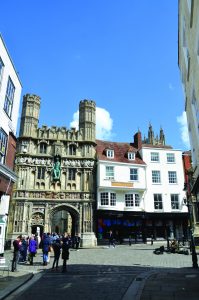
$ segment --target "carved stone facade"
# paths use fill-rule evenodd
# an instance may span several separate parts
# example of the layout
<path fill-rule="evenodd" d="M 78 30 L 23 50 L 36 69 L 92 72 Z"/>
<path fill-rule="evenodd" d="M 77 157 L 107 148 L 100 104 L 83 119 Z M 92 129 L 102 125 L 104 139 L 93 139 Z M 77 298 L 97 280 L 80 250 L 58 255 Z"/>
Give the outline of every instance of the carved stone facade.
<path fill-rule="evenodd" d="M 95 145 L 95 115 L 96 109 L 95 102 L 87 100 L 80 101 L 79 108 L 79 130 L 72 128 L 68 130 L 64 127 L 59 128 L 55 127 L 48 128 L 47 126 L 38 127 L 40 106 L 40 99 L 37 95 L 24 95 L 21 120 L 20 133 L 18 142 L 15 168 L 18 178 L 13 195 L 9 215 L 9 219 L 8 238 L 14 239 L 18 234 L 29 235 L 37 231 L 41 232 L 51 232 L 53 227 L 60 232 L 64 225 L 60 226 L 61 222 L 66 226 L 64 230 L 69 231 L 73 235 L 80 232 L 82 239 L 82 246 L 96 246 L 96 241 L 93 225 L 93 211 L 96 205 L 95 184 L 96 160 Z M 70 223 L 62 220 L 66 213 L 70 216 Z M 56 220 L 56 224 L 52 223 Z"/>

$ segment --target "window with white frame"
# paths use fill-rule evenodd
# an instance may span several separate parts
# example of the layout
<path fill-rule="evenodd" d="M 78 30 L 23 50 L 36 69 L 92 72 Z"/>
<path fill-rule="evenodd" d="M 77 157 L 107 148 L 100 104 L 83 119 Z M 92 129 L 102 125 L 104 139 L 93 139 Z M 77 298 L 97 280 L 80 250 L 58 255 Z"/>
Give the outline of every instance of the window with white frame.
<path fill-rule="evenodd" d="M 105 205 L 108 206 L 109 204 L 109 197 L 108 192 L 104 192 L 100 194 L 101 205 Z"/>
<path fill-rule="evenodd" d="M 114 150 L 108 149 L 106 151 L 106 156 L 109 158 L 114 158 Z"/>
<path fill-rule="evenodd" d="M 175 154 L 173 153 L 169 153 L 165 154 L 167 155 L 167 163 L 175 163 Z"/>
<path fill-rule="evenodd" d="M 157 152 L 151 152 L 151 162 L 159 162 L 159 153 Z"/>
<path fill-rule="evenodd" d="M 159 209 L 163 209 L 162 194 L 154 194 L 154 209 L 159 210 Z"/>
<path fill-rule="evenodd" d="M 8 80 L 6 93 L 4 105 L 4 110 L 9 117 L 10 118 L 11 118 L 13 105 L 15 89 L 15 87 L 10 77 L 9 76 Z"/>
<path fill-rule="evenodd" d="M 168 175 L 169 183 L 177 183 L 177 176 L 176 171 L 168 171 Z"/>
<path fill-rule="evenodd" d="M 171 208 L 174 209 L 179 209 L 179 195 L 177 194 L 171 194 Z"/>
<path fill-rule="evenodd" d="M 110 206 L 116 206 L 116 193 L 110 193 Z"/>
<path fill-rule="evenodd" d="M 2 60 L 0 56 L 0 88 L 1 86 L 1 85 L 3 74 L 4 65 Z"/>
<path fill-rule="evenodd" d="M 128 207 L 132 207 L 136 206 L 136 207 L 140 206 L 140 198 L 139 194 L 125 194 L 125 206 Z"/>
<path fill-rule="evenodd" d="M 160 171 L 158 170 L 152 170 L 152 183 L 160 183 L 161 181 L 160 175 Z"/>
<path fill-rule="evenodd" d="M 133 152 L 128 152 L 128 159 L 131 160 L 135 160 L 135 153 Z"/>
<path fill-rule="evenodd" d="M 114 179 L 114 167 L 112 166 L 106 166 L 106 179 Z"/>
<path fill-rule="evenodd" d="M 3 165 L 5 163 L 6 151 L 7 147 L 8 137 L 7 135 L 1 127 L 0 130 L 0 161 Z"/>
<path fill-rule="evenodd" d="M 130 180 L 135 181 L 139 180 L 138 179 L 138 169 L 136 168 L 130 168 Z"/>
<path fill-rule="evenodd" d="M 101 193 L 100 194 L 100 201 L 102 206 L 116 206 L 116 193 L 107 192 L 103 192 Z"/>

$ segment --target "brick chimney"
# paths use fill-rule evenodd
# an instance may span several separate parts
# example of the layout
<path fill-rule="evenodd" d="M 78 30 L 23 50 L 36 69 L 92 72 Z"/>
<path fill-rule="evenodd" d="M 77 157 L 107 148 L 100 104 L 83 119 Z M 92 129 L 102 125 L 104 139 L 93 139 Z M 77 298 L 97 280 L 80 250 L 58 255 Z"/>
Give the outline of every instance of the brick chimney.
<path fill-rule="evenodd" d="M 141 133 L 139 130 L 134 136 L 134 144 L 135 148 L 140 149 L 142 146 L 142 140 Z"/>

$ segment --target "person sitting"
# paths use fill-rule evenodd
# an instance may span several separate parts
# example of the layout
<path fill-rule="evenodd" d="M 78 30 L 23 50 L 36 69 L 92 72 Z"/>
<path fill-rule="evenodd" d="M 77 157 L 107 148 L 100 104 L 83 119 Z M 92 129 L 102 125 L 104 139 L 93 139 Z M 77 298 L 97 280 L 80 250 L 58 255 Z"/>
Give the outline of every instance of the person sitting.
<path fill-rule="evenodd" d="M 178 241 L 174 240 L 173 241 L 172 240 L 170 245 L 171 251 L 172 253 L 176 253 L 177 248 L 178 248 L 177 242 Z"/>

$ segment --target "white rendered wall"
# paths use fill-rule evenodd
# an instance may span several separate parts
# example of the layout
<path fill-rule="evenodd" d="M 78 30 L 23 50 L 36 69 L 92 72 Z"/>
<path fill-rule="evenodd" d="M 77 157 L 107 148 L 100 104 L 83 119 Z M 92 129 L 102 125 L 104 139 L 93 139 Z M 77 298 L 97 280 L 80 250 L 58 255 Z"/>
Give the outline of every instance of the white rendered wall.
<path fill-rule="evenodd" d="M 18 118 L 20 102 L 21 94 L 22 87 L 14 67 L 13 64 L 1 37 L 0 35 L 0 56 L 4 64 L 4 67 L 0 85 L 0 125 L 6 133 L 8 135 L 11 130 L 15 136 L 16 135 Z M 4 104 L 7 86 L 7 84 L 9 75 L 15 87 L 15 91 L 13 105 L 11 118 L 10 119 L 4 110 Z"/>
<path fill-rule="evenodd" d="M 129 164 L 113 162 L 102 161 L 98 161 L 97 174 L 97 189 L 98 209 L 108 210 L 127 211 L 143 211 L 144 207 L 144 202 L 143 202 L 146 185 L 146 181 L 145 166 L 141 165 L 133 164 Z M 100 194 L 103 192 L 116 193 L 116 206 L 110 206 L 101 205 Z M 140 195 L 140 207 L 133 206 L 135 207 L 125 207 L 125 194 L 132 193 L 136 194 L 136 193 Z M 106 179 L 106 166 L 114 166 L 114 179 Z M 138 181 L 130 181 L 130 168 L 134 168 L 138 169 Z M 116 187 L 112 187 L 112 183 L 120 182 L 120 186 Z M 132 183 L 132 187 L 125 186 Z"/>
<path fill-rule="evenodd" d="M 183 199 L 185 196 L 185 192 L 183 191 L 184 185 L 184 174 L 182 158 L 182 152 L 179 150 L 170 149 L 148 148 L 142 148 L 141 154 L 143 159 L 147 165 L 146 171 L 147 183 L 147 189 L 145 195 L 144 201 L 145 211 L 148 212 L 187 212 L 187 207 L 183 204 Z M 163 209 L 161 210 L 154 209 L 154 198 L 153 194 L 155 193 L 162 194 L 163 205 Z M 177 210 L 171 208 L 171 202 L 170 195 L 173 194 L 179 194 L 179 209 Z M 159 170 L 161 175 L 161 183 L 152 183 L 152 170 Z M 168 171 L 176 171 L 177 177 L 177 183 L 170 184 L 168 178 Z M 151 162 L 151 152 L 158 152 L 160 158 L 159 162 Z M 168 163 L 166 153 L 174 153 L 175 157 L 175 163 Z"/>

